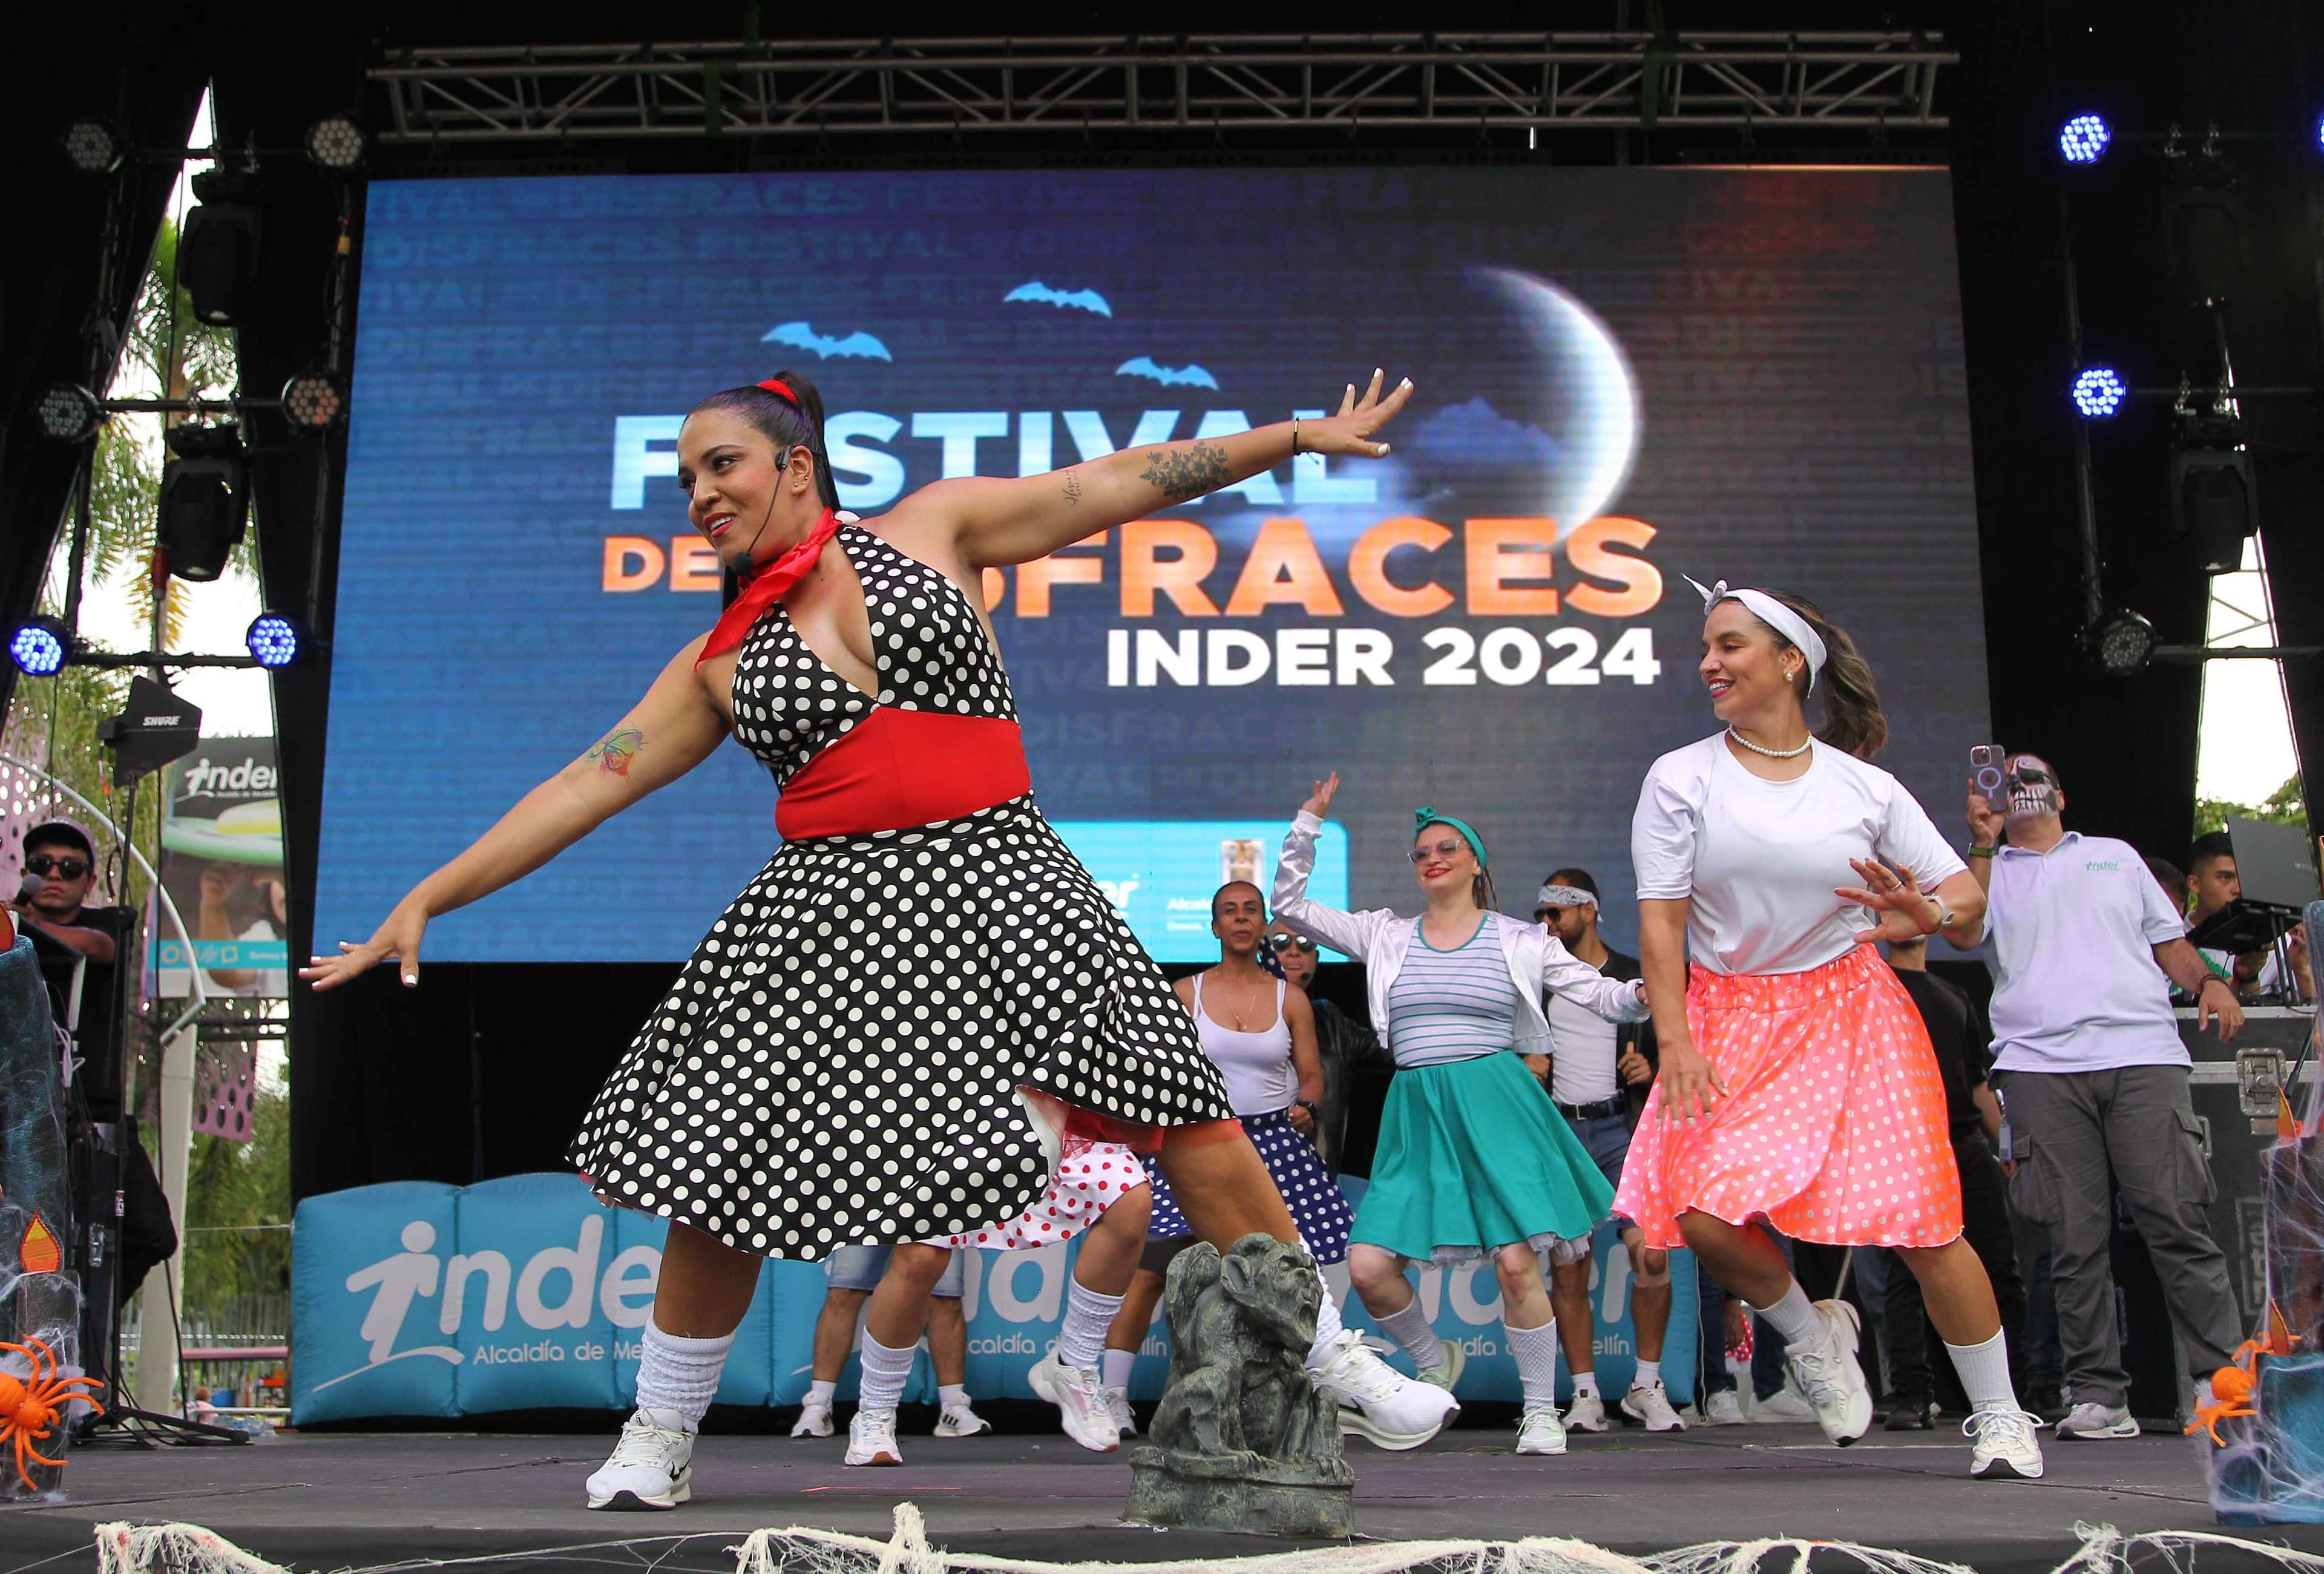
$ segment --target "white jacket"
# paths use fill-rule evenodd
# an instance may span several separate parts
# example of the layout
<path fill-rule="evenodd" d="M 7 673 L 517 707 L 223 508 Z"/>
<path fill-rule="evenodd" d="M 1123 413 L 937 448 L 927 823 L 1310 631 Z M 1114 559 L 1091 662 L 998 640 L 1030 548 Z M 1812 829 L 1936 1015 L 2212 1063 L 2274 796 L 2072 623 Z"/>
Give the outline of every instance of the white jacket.
<path fill-rule="evenodd" d="M 1391 1049 L 1389 995 L 1420 922 L 1385 908 L 1349 914 L 1305 899 L 1321 818 L 1303 810 L 1295 819 L 1281 851 L 1271 898 L 1272 916 L 1288 928 L 1364 962 L 1368 968 L 1368 1002 L 1374 1030 Z M 1484 915 L 1502 947 L 1519 1000 L 1515 1048 L 1521 1055 L 1550 1054 L 1549 1031 L 1542 1003 L 1544 989 L 1552 990 L 1600 1016 L 1617 1022 L 1645 1021 L 1649 1016 L 1642 983 L 1610 979 L 1571 954 L 1545 925 L 1526 924 L 1497 912 Z"/>

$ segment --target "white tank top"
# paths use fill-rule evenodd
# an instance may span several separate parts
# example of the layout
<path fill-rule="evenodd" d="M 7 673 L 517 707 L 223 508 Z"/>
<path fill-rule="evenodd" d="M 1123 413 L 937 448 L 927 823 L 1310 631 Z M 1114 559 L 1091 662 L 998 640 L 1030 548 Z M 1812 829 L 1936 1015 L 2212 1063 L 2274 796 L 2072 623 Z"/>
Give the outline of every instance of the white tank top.
<path fill-rule="evenodd" d="M 1202 1007 L 1203 976 L 1197 975 L 1194 985 L 1195 1012 L 1202 1047 L 1221 1071 L 1231 1105 L 1239 1117 L 1280 1113 L 1298 1099 L 1298 1081 L 1292 1059 L 1291 1039 L 1283 1012 L 1285 981 L 1277 980 L 1277 1016 L 1271 1027 L 1252 1033 L 1231 1029 L 1210 1018 Z"/>

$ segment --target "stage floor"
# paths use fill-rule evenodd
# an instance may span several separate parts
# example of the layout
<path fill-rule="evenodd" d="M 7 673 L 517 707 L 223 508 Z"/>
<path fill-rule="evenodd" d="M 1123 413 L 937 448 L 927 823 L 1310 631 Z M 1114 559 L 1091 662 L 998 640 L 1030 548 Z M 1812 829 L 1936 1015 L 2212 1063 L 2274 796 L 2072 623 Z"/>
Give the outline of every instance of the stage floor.
<path fill-rule="evenodd" d="M 1055 1436 L 1009 1435 L 944 1441 L 906 1431 L 903 1468 L 853 1471 L 839 1464 L 844 1441 L 712 1435 L 696 1452 L 694 1502 L 671 1514 L 594 1514 L 581 1507 L 581 1481 L 604 1455 L 606 1439 L 586 1435 L 292 1434 L 245 1447 L 73 1451 L 68 1504 L 0 1505 L 0 1570 L 86 1568 L 95 1523 L 186 1521 L 212 1529 L 261 1557 L 300 1569 L 367 1568 L 413 1560 L 487 1557 L 493 1568 L 544 1569 L 615 1561 L 670 1570 L 731 1570 L 741 1532 L 807 1524 L 886 1539 L 896 1502 L 918 1504 L 936 1547 L 1060 1560 L 1245 1556 L 1285 1548 L 1259 1538 L 1126 1528 L 1115 1520 L 1129 1484 L 1126 1454 L 1092 1455 Z M 1360 1533 L 1376 1539 L 1574 1537 L 1624 1551 L 1661 1551 L 1700 1542 L 1784 1535 L 1849 1541 L 1966 1562 L 1986 1574 L 2052 1569 L 2075 1549 L 2078 1521 L 2130 1532 L 2214 1529 L 2195 1443 L 2175 1437 L 2048 1445 L 2049 1475 L 2039 1483 L 1969 1481 L 1969 1447 L 1955 1431 L 1871 1436 L 1849 1450 L 1827 1447 L 1811 1427 L 1746 1426 L 1651 1437 L 1635 1431 L 1578 1438 L 1564 1459 L 1517 1458 L 1508 1431 L 1464 1428 L 1410 1454 L 1388 1454 L 1354 1442 Z M 2241 1533 L 2324 1551 L 2324 1527 L 2273 1527 Z M 648 1539 L 654 1544 L 616 1553 L 604 1543 Z"/>

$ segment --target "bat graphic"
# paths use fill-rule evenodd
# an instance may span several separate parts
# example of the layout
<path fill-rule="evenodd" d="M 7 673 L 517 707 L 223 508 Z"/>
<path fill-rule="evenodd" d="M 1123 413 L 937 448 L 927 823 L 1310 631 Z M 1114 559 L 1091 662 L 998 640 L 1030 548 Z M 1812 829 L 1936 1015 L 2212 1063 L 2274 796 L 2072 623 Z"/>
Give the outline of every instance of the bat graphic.
<path fill-rule="evenodd" d="M 1219 385 L 1213 374 L 1201 365 L 1193 364 L 1176 368 L 1160 365 L 1148 356 L 1139 356 L 1122 364 L 1116 369 L 1116 375 L 1146 378 L 1167 386 L 1191 385 L 1217 390 Z"/>
<path fill-rule="evenodd" d="M 1112 314 L 1108 301 L 1095 290 L 1086 289 L 1072 291 L 1056 290 L 1040 281 L 1020 284 L 1003 297 L 1004 302 L 1038 302 L 1050 304 L 1060 308 L 1070 308 L 1086 310 L 1110 318 Z"/>
<path fill-rule="evenodd" d="M 779 325 L 767 332 L 760 342 L 779 344 L 814 351 L 819 358 L 839 357 L 871 358 L 893 362 L 890 350 L 880 339 L 862 330 L 839 337 L 816 333 L 807 321 L 796 321 Z"/>

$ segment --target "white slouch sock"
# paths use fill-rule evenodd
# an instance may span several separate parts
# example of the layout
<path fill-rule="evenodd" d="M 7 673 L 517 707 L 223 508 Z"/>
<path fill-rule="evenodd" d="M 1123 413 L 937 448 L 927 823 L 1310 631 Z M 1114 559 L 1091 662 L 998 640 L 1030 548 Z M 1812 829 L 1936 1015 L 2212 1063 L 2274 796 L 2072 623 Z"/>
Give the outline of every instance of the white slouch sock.
<path fill-rule="evenodd" d="M 687 1433 L 695 1432 L 718 1387 L 723 1367 L 735 1339 L 733 1333 L 715 1338 L 690 1338 L 665 1333 L 649 1319 L 643 1330 L 636 1393 L 638 1408 L 676 1414 Z"/>

